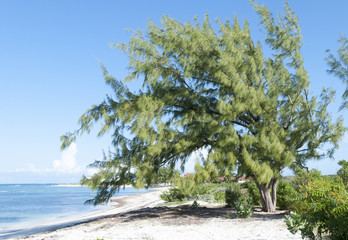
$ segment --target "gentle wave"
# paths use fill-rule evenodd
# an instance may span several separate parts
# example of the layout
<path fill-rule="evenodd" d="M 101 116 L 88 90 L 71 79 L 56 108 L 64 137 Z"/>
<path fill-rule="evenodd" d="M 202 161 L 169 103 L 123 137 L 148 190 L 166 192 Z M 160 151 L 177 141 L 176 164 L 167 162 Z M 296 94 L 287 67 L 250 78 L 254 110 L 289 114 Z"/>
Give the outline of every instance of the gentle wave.
<path fill-rule="evenodd" d="M 89 188 L 70 184 L 65 185 L 49 184 L 18 184 L 14 185 L 8 184 L 0 184 L 0 196 L 0 206 L 2 207 L 0 217 L 0 227 L 1 229 L 20 224 L 26 224 L 35 221 L 43 221 L 54 218 L 66 218 L 75 215 L 83 215 L 110 207 L 110 205 L 100 205 L 96 207 L 92 205 L 88 205 L 84 204 L 85 201 L 94 197 L 94 195 Z M 147 192 L 147 190 L 139 190 L 132 188 L 126 188 L 117 193 L 118 196 L 127 195 L 142 192 Z M 0 230 L 0 238 L 3 230 Z"/>

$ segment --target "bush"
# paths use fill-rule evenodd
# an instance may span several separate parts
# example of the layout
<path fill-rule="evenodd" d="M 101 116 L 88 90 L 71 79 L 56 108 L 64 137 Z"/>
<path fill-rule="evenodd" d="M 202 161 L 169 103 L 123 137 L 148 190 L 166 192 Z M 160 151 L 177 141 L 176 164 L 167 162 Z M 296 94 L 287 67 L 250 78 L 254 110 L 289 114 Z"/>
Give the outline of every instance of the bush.
<path fill-rule="evenodd" d="M 160 195 L 161 199 L 168 202 L 178 202 L 190 200 L 199 200 L 209 202 L 217 202 L 222 203 L 226 202 L 229 207 L 236 207 L 232 202 L 236 201 L 241 193 L 241 192 L 240 185 L 235 183 L 215 184 L 208 184 L 196 183 L 193 177 L 189 176 L 185 178 L 179 178 L 175 180 L 175 186 Z M 233 191 L 240 192 L 239 196 L 233 196 Z M 226 201 L 226 189 L 229 196 L 230 200 Z M 227 189 L 231 189 L 229 194 Z"/>
<path fill-rule="evenodd" d="M 210 202 L 214 202 L 214 200 L 215 200 L 213 195 L 209 194 L 205 194 L 201 195 L 197 195 L 196 199 L 201 201 Z"/>
<path fill-rule="evenodd" d="M 312 182 L 316 180 L 321 179 L 322 176 L 320 171 L 316 170 L 317 169 L 312 169 L 309 171 L 302 169 L 298 169 L 294 171 L 296 176 L 293 180 L 294 185 L 296 190 L 299 191 L 299 187 L 307 185 L 310 182 Z"/>
<path fill-rule="evenodd" d="M 243 193 L 235 203 L 236 213 L 237 211 L 237 217 L 246 218 L 248 218 L 252 216 L 253 214 L 253 203 L 252 199 L 249 194 L 245 193 L 244 195 Z"/>
<path fill-rule="evenodd" d="M 340 177 L 345 185 L 348 185 L 348 162 L 346 160 L 342 160 L 337 163 L 342 167 L 338 170 L 337 174 L 339 178 Z"/>
<path fill-rule="evenodd" d="M 178 188 L 172 187 L 174 188 L 171 188 L 167 191 L 162 193 L 160 196 L 161 199 L 168 202 L 174 202 L 185 201 L 190 196 L 184 193 Z"/>
<path fill-rule="evenodd" d="M 203 184 L 199 184 L 195 182 L 194 177 L 194 175 L 190 175 L 184 178 L 180 177 L 174 180 L 175 187 L 171 187 L 168 191 L 161 194 L 160 196 L 162 200 L 169 202 L 173 202 L 182 201 L 190 199 L 196 199 L 200 196 L 204 196 L 207 198 L 205 195 L 209 194 L 209 187 Z M 213 195 L 208 199 L 214 199 Z"/>
<path fill-rule="evenodd" d="M 195 193 L 197 186 L 196 182 L 194 180 L 194 175 L 190 175 L 186 177 L 180 177 L 174 180 L 174 184 L 177 189 L 183 194 L 186 196 L 189 196 Z"/>
<path fill-rule="evenodd" d="M 289 230 L 293 233 L 300 231 L 303 238 L 317 239 L 321 239 L 322 235 L 326 233 L 330 235 L 330 238 L 334 240 L 343 239 L 348 239 L 348 233 L 346 229 L 348 221 L 348 192 L 341 180 L 334 179 L 327 177 L 322 177 L 318 178 L 313 178 L 313 180 L 309 180 L 306 185 L 299 185 L 299 189 L 300 195 L 294 203 L 295 212 L 286 217 L 286 222 Z"/>
<path fill-rule="evenodd" d="M 292 183 L 283 181 L 280 181 L 277 188 L 277 205 L 280 209 L 285 210 L 291 210 L 293 207 L 294 200 L 298 197 L 298 194 L 294 187 Z"/>
<path fill-rule="evenodd" d="M 221 203 L 225 202 L 225 191 L 216 191 L 213 193 L 214 199 L 215 201 Z"/>
<path fill-rule="evenodd" d="M 227 205 L 225 206 L 229 207 L 233 207 L 237 206 L 235 204 L 237 201 L 242 195 L 242 193 L 239 185 L 238 185 L 235 184 L 230 187 L 226 189 L 225 196 L 225 200 Z"/>
<path fill-rule="evenodd" d="M 233 185 L 226 189 L 226 193 L 225 196 L 227 207 L 233 207 L 235 208 L 237 213 L 237 217 L 248 218 L 246 217 L 251 217 L 253 213 L 253 202 L 252 198 L 248 192 L 244 191 L 241 189 L 239 184 L 233 184 Z"/>
<path fill-rule="evenodd" d="M 242 186 L 247 189 L 248 192 L 251 197 L 254 206 L 255 205 L 260 206 L 261 204 L 260 198 L 261 200 L 259 189 L 257 187 L 256 183 L 253 181 L 247 181 L 243 183 Z"/>
<path fill-rule="evenodd" d="M 204 184 L 198 184 L 195 186 L 196 187 L 192 189 L 192 194 L 191 192 L 192 197 L 198 198 L 197 197 L 197 196 L 204 195 L 210 194 L 209 193 L 209 187 Z"/>
<path fill-rule="evenodd" d="M 290 212 L 290 214 L 284 217 L 289 231 L 293 234 L 296 234 L 297 231 L 300 231 L 303 239 L 307 238 L 311 239 L 315 239 L 315 234 L 314 236 L 313 230 L 315 227 L 312 223 L 305 221 L 307 220 L 303 218 L 303 215 L 295 212 Z"/>

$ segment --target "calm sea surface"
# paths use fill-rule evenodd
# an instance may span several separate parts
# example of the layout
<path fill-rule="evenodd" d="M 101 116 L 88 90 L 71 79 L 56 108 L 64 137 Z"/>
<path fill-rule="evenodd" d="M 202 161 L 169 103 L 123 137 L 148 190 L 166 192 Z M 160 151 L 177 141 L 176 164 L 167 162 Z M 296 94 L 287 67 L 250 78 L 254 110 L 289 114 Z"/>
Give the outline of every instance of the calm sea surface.
<path fill-rule="evenodd" d="M 28 223 L 48 219 L 58 219 L 79 216 L 109 207 L 105 205 L 95 207 L 91 205 L 83 204 L 87 200 L 94 197 L 89 188 L 74 186 L 60 186 L 52 184 L 0 184 L 0 232 L 9 227 L 13 227 L 19 224 Z M 148 190 L 139 190 L 132 188 L 127 188 L 124 190 L 120 190 L 117 196 L 146 192 Z"/>

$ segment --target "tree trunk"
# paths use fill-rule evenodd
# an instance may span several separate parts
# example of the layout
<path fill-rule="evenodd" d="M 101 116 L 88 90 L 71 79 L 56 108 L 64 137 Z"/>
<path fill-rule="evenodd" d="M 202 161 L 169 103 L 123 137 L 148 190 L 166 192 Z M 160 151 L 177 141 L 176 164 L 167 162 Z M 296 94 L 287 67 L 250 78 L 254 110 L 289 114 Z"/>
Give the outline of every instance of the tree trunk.
<path fill-rule="evenodd" d="M 261 197 L 262 211 L 267 212 L 274 212 L 276 209 L 276 201 L 277 199 L 276 194 L 276 190 L 278 182 L 278 179 L 272 179 L 270 183 L 268 184 L 261 184 L 255 181 L 259 190 Z"/>

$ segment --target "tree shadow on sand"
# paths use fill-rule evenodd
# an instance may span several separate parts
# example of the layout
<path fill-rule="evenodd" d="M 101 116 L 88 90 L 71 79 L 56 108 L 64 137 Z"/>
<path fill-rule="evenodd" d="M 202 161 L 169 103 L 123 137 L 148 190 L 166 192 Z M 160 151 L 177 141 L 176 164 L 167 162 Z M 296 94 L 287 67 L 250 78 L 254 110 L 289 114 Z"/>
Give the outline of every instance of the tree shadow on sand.
<path fill-rule="evenodd" d="M 226 208 L 220 207 L 219 208 L 203 207 L 192 208 L 191 205 L 180 205 L 178 206 L 164 206 L 149 208 L 145 208 L 120 214 L 117 214 L 110 217 L 113 221 L 122 222 L 130 222 L 140 220 L 145 220 L 154 219 L 158 220 L 164 224 L 186 225 L 203 223 L 210 219 L 218 218 L 219 219 L 237 219 L 236 211 L 230 208 Z M 286 212 L 280 211 L 273 213 L 269 213 L 261 212 L 259 208 L 255 208 L 255 211 L 252 217 L 248 219 L 239 219 L 245 221 L 252 221 L 256 219 L 260 220 L 267 221 L 278 219 L 282 219 Z"/>

